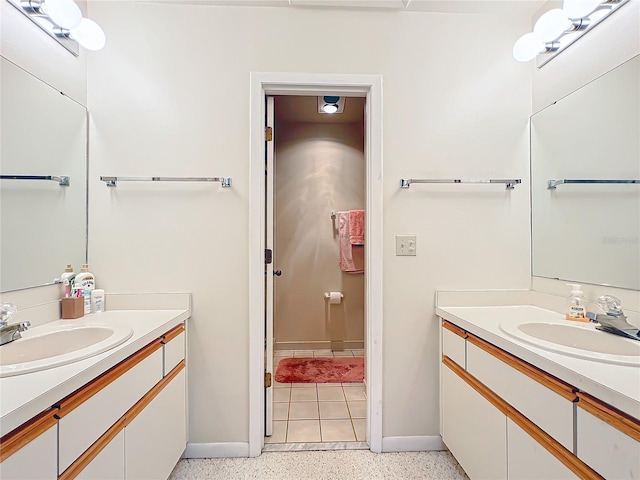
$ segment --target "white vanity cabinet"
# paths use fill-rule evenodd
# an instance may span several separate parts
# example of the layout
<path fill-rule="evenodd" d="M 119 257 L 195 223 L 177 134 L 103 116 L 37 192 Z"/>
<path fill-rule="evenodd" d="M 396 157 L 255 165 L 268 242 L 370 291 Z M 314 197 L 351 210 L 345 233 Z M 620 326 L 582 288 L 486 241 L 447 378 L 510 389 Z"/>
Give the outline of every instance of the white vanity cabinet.
<path fill-rule="evenodd" d="M 180 324 L 55 404 L 52 408 L 2 438 L 0 471 L 2 479 L 32 479 L 135 480 L 167 478 L 186 447 L 186 407 L 185 334 L 184 325 Z"/>
<path fill-rule="evenodd" d="M 576 389 L 453 324 L 443 320 L 442 327 L 441 405 L 442 420 L 441 429 L 443 440 L 471 479 L 569 479 L 573 478 L 596 479 L 603 478 L 574 454 L 574 413 L 577 400 Z M 461 358 L 462 346 L 463 341 L 465 356 Z"/>
<path fill-rule="evenodd" d="M 0 440 L 0 477 L 4 480 L 35 480 L 57 478 L 57 428 L 53 409 L 43 413 L 7 435 Z"/>

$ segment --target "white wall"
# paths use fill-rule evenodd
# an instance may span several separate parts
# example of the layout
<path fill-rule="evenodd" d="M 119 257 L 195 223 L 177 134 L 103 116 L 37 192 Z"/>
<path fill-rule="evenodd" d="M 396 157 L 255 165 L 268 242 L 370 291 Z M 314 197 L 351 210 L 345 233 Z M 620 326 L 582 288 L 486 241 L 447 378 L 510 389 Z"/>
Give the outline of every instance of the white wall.
<path fill-rule="evenodd" d="M 184 6 L 118 2 L 91 2 L 89 14 L 104 26 L 108 40 L 105 50 L 90 58 L 88 67 L 91 116 L 90 232 L 89 258 L 98 282 L 108 291 L 192 291 L 193 299 L 189 344 L 190 443 L 248 442 L 248 227 L 249 89 L 250 71 L 379 74 L 383 76 L 384 238 L 384 373 L 383 436 L 390 437 L 438 435 L 438 332 L 434 309 L 435 288 L 527 288 L 530 283 L 529 253 L 528 122 L 531 106 L 531 65 L 517 64 L 510 55 L 513 42 L 531 26 L 528 16 L 409 13 L 370 11 Z M 217 185 L 123 184 L 107 190 L 98 175 L 135 175 L 232 176 L 233 188 L 222 189 Z M 497 185 L 413 185 L 410 190 L 399 190 L 400 177 L 519 177 L 524 183 L 511 192 Z M 395 234 L 417 234 L 417 257 L 394 256 Z"/>
<path fill-rule="evenodd" d="M 282 277 L 275 277 L 275 304 L 274 333 L 277 349 L 364 348 L 364 275 L 343 273 L 338 265 L 339 251 L 338 219 L 331 220 L 330 210 L 364 209 L 365 197 L 364 126 L 362 122 L 348 124 L 304 123 L 278 122 L 278 98 L 276 98 L 275 153 L 275 268 L 283 271 Z M 324 298 L 324 291 L 342 291 L 344 296 L 340 305 L 330 305 Z"/>
<path fill-rule="evenodd" d="M 536 69 L 533 76 L 532 100 L 534 113 L 538 111 L 602 75 L 640 53 L 640 0 L 631 0 L 607 19 L 540 69 Z M 592 300 L 603 294 L 612 294 L 621 298 L 625 309 L 640 311 L 640 292 L 637 291 L 592 285 L 584 285 L 585 297 Z M 568 297 L 568 288 L 563 281 L 533 277 L 532 287 L 536 290 Z M 629 268 L 638 268 L 637 265 L 629 265 Z M 550 8 L 545 5 L 541 10 Z"/>

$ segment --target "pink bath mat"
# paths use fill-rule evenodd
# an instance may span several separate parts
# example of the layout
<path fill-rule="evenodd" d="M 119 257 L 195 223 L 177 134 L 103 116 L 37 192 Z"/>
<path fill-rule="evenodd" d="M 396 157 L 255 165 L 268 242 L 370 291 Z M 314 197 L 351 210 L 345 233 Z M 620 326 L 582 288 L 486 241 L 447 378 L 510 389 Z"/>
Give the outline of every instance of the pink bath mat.
<path fill-rule="evenodd" d="M 277 368 L 275 378 L 277 382 L 284 383 L 358 383 L 363 382 L 364 376 L 364 357 L 310 358 L 302 357 L 304 358 L 285 358 L 280 361 Z"/>

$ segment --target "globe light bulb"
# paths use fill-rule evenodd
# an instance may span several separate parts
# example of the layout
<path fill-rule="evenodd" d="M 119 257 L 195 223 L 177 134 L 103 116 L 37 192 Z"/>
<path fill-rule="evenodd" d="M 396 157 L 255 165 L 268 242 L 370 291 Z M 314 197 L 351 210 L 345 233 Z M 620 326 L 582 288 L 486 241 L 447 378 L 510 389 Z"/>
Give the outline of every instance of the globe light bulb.
<path fill-rule="evenodd" d="M 545 43 L 540 40 L 534 33 L 528 33 L 519 38 L 514 45 L 513 50 L 513 55 L 516 60 L 522 62 L 526 62 L 534 58 L 539 53 L 541 53 L 546 50 Z"/>
<path fill-rule="evenodd" d="M 322 107 L 322 108 L 325 113 L 332 114 L 337 112 L 338 110 L 338 106 L 335 104 L 327 104 Z"/>
<path fill-rule="evenodd" d="M 549 43 L 557 39 L 565 32 L 571 28 L 572 24 L 564 11 L 558 8 L 550 10 L 541 16 L 534 26 L 533 32 L 542 42 Z"/>
<path fill-rule="evenodd" d="M 94 51 L 102 49 L 106 42 L 106 37 L 104 32 L 100 26 L 95 22 L 83 17 L 78 27 L 70 30 L 70 36 L 86 49 Z"/>
<path fill-rule="evenodd" d="M 82 19 L 82 13 L 78 5 L 72 0 L 46 0 L 43 5 L 43 10 L 56 25 L 62 28 L 69 30 L 78 27 Z"/>
<path fill-rule="evenodd" d="M 598 8 L 598 7 L 602 2 L 602 0 L 564 0 L 563 5 L 563 10 L 568 18 L 574 20 L 580 19 L 586 17 Z"/>

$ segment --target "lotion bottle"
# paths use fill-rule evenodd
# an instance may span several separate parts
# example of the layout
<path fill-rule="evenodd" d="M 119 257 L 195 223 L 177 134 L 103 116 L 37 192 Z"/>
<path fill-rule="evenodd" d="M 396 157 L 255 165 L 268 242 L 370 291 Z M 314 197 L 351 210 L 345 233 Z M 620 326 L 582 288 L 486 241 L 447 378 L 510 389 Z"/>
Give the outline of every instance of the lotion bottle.
<path fill-rule="evenodd" d="M 575 321 L 588 322 L 589 320 L 586 316 L 586 311 L 584 293 L 581 289 L 581 284 L 575 284 L 567 283 L 567 285 L 572 287 L 570 295 L 568 299 L 568 310 L 566 315 L 566 319 Z"/>
<path fill-rule="evenodd" d="M 84 313 L 87 314 L 91 313 L 91 293 L 95 286 L 95 279 L 93 274 L 88 271 L 88 264 L 82 264 L 81 272 L 76 275 L 74 279 L 74 287 L 81 292 L 84 300 Z"/>

